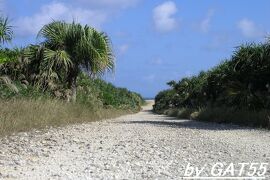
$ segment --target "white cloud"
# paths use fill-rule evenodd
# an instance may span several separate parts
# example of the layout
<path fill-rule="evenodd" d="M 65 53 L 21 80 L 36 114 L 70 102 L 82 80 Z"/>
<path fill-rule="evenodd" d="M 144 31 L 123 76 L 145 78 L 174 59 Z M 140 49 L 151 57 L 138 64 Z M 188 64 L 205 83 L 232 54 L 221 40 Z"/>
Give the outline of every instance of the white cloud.
<path fill-rule="evenodd" d="M 174 30 L 177 26 L 177 21 L 175 17 L 174 16 L 177 12 L 178 11 L 176 5 L 173 1 L 168 1 L 154 8 L 153 13 L 153 17 L 155 28 L 160 32 L 168 32 Z"/>
<path fill-rule="evenodd" d="M 71 21 L 75 20 L 79 22 L 84 24 L 88 24 L 97 28 L 98 28 L 102 25 L 101 24 L 105 22 L 107 17 L 106 16 L 102 11 L 87 9 L 76 8 L 68 7 L 66 4 L 58 2 L 53 2 L 53 3 L 46 5 L 42 6 L 39 12 L 35 14 L 32 16 L 21 17 L 17 19 L 15 23 L 18 28 L 16 28 L 17 30 L 17 34 L 21 35 L 22 36 L 32 35 L 36 35 L 38 31 L 42 28 L 42 26 L 52 21 L 53 20 L 60 20 Z"/>
<path fill-rule="evenodd" d="M 96 7 L 117 8 L 122 8 L 122 9 L 134 6 L 141 0 L 97 0 L 99 1 L 95 0 L 78 0 L 75 2 L 79 2 L 78 1 L 88 5 Z"/>
<path fill-rule="evenodd" d="M 250 20 L 245 18 L 246 19 L 243 19 L 237 23 L 237 26 L 241 31 L 244 36 L 250 38 L 263 37 L 264 35 L 264 33 L 262 29 L 257 26 L 254 22 Z"/>
<path fill-rule="evenodd" d="M 200 27 L 201 31 L 205 33 L 209 31 L 210 25 L 211 20 L 214 14 L 214 10 L 212 9 L 208 11 L 207 15 L 200 23 Z"/>
<path fill-rule="evenodd" d="M 117 15 L 117 13 L 127 8 L 133 7 L 143 0 L 78 0 L 70 0 L 62 1 L 54 0 L 47 4 L 41 5 L 37 12 L 27 16 L 22 16 L 18 17 L 11 22 L 14 26 L 15 34 L 21 37 L 26 37 L 36 35 L 39 30 L 46 24 L 50 23 L 53 20 L 63 20 L 68 22 L 75 21 L 83 24 L 87 24 L 101 30 L 102 25 Z M 6 0 L 0 0 L 0 10 L 6 14 L 5 5 Z M 25 0 L 28 1 L 33 1 L 31 0 Z"/>

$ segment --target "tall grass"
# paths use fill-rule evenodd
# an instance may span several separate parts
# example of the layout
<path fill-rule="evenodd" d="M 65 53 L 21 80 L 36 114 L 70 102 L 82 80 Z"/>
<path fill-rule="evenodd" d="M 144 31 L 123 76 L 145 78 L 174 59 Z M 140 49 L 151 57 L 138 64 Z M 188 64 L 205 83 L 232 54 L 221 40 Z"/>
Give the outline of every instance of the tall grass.
<path fill-rule="evenodd" d="M 78 104 L 68 103 L 62 101 L 56 100 L 40 100 L 18 99 L 14 99 L 12 100 L 0 100 L 0 135 L 7 135 L 12 133 L 28 131 L 32 129 L 38 129 L 55 126 L 61 126 L 69 124 L 86 122 L 90 122 L 103 119 L 113 118 L 122 115 L 126 113 L 131 113 L 131 111 L 124 110 L 108 109 L 94 109 L 82 104 Z"/>

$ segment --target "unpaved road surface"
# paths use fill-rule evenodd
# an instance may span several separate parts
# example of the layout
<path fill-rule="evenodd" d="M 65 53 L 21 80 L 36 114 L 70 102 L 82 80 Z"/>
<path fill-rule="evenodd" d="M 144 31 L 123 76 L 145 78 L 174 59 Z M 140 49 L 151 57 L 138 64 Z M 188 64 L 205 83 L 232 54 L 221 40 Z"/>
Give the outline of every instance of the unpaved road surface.
<path fill-rule="evenodd" d="M 112 179 L 181 179 L 184 175 L 185 170 L 188 163 L 199 168 L 205 168 L 200 176 L 211 176 L 210 172 L 212 165 L 218 162 L 227 163 L 221 170 L 225 170 L 229 163 L 234 163 L 236 172 L 238 167 L 239 163 L 270 163 L 270 132 L 265 130 L 259 130 L 229 125 L 224 125 L 186 120 L 178 120 L 160 115 L 154 115 L 150 110 L 152 106 L 148 105 L 138 114 L 123 116 L 119 118 L 100 122 L 57 128 L 50 129 L 45 132 L 33 131 L 35 132 L 24 133 L 0 139 L 0 179 Z M 269 180 L 270 168 L 268 165 L 266 176 Z M 252 171 L 247 169 L 245 172 Z M 227 176 L 232 174 L 223 174 Z"/>

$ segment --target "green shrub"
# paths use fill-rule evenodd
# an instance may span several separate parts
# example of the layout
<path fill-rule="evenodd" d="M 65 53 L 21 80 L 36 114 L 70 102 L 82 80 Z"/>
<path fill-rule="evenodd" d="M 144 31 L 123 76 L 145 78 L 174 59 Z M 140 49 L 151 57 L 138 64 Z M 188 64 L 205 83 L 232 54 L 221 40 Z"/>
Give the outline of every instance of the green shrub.
<path fill-rule="evenodd" d="M 47 92 L 43 92 L 37 88 L 33 86 L 27 85 L 29 86 L 20 83 L 18 82 L 13 82 L 13 83 L 16 87 L 18 90 L 18 92 L 16 92 L 11 89 L 7 86 L 3 84 L 0 84 L 0 99 L 9 99 L 24 98 L 39 99 L 43 99 L 52 98 L 52 96 Z"/>
<path fill-rule="evenodd" d="M 258 111 L 251 111 L 247 109 L 244 109 L 236 110 L 232 108 L 226 108 L 222 107 L 224 108 L 204 108 L 197 112 L 197 114 L 194 118 L 194 119 L 202 121 L 207 121 L 219 123 L 231 123 L 250 126 L 270 128 L 270 111 L 265 109 Z"/>
<path fill-rule="evenodd" d="M 183 119 L 190 119 L 191 117 L 192 112 L 193 114 L 193 110 L 188 108 L 181 108 L 178 112 L 177 117 Z"/>
<path fill-rule="evenodd" d="M 170 89 L 160 92 L 155 99 L 154 111 L 158 113 L 164 113 L 166 109 L 181 109 L 186 108 L 190 112 L 180 112 L 179 117 L 186 117 L 190 116 L 193 119 L 201 118 L 216 121 L 239 123 L 243 121 L 249 122 L 245 124 L 267 126 L 268 118 L 267 114 L 261 114 L 266 109 L 270 109 L 270 42 L 262 44 L 256 44 L 254 43 L 242 45 L 237 48 L 230 59 L 224 61 L 217 66 L 205 72 L 202 72 L 195 76 L 184 78 L 177 82 L 172 81 L 167 84 L 171 86 Z M 251 119 L 240 114 L 243 112 L 250 112 Z M 231 117 L 232 112 L 236 116 L 245 118 L 242 120 Z M 206 110 L 210 107 L 214 111 L 210 113 Z M 202 109 L 202 110 L 191 112 L 194 109 Z M 254 114 L 258 114 L 257 119 Z"/>
<path fill-rule="evenodd" d="M 142 97 L 138 94 L 127 90 L 128 89 L 122 88 L 118 88 L 113 85 L 112 84 L 100 79 L 90 79 L 87 75 L 83 74 L 80 74 L 78 82 L 79 88 L 77 97 L 77 101 L 84 104 L 91 104 L 97 106 L 97 105 L 105 107 L 111 107 L 119 109 L 128 109 L 136 111 L 140 110 L 141 106 L 142 105 L 144 101 Z"/>
<path fill-rule="evenodd" d="M 80 74 L 78 81 L 77 103 L 85 105 L 92 109 L 105 108 L 111 108 L 136 111 L 140 110 L 142 103 L 143 105 L 143 100 L 141 96 L 137 93 L 131 92 L 126 89 L 122 88 L 118 88 L 114 86 L 110 83 L 105 82 L 104 80 L 98 79 L 90 79 L 86 74 Z M 21 84 L 23 83 L 16 81 L 18 82 L 14 82 L 19 92 L 15 92 L 7 86 L 0 84 L 0 99 L 15 99 L 19 98 L 38 99 L 56 99 L 65 101 L 65 98 L 63 98 L 67 89 L 60 89 L 56 91 L 43 91 L 36 86 Z"/>
<path fill-rule="evenodd" d="M 164 113 L 164 110 L 168 109 L 173 107 L 172 101 L 174 96 L 175 96 L 175 91 L 173 90 L 164 90 L 166 91 L 161 91 L 155 98 L 155 103 L 153 107 L 153 109 L 156 113 L 160 113 L 160 114 Z"/>
<path fill-rule="evenodd" d="M 164 113 L 164 114 L 172 117 L 176 117 L 178 113 L 178 109 L 167 109 L 169 110 L 165 110 Z"/>
<path fill-rule="evenodd" d="M 17 61 L 18 56 L 19 52 L 19 50 L 18 49 L 14 49 L 14 50 L 9 49 L 5 48 L 7 49 L 0 49 L 0 65 L 4 63 L 13 62 Z"/>

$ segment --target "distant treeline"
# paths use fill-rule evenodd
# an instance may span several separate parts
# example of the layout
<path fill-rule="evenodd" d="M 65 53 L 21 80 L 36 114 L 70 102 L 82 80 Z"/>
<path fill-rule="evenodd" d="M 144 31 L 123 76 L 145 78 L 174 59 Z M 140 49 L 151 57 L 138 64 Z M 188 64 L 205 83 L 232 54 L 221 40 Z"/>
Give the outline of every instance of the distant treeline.
<path fill-rule="evenodd" d="M 248 125 L 262 126 L 265 127 L 269 126 L 270 116 L 269 107 L 270 109 L 270 44 L 268 40 L 266 43 L 254 44 L 256 43 L 247 44 L 237 47 L 230 59 L 225 60 L 217 66 L 205 72 L 200 72 L 199 75 L 181 79 L 179 82 L 173 81 L 167 83 L 172 87 L 170 89 L 160 92 L 155 98 L 154 112 L 177 115 L 185 118 L 189 118 L 219 122 L 229 122 Z"/>

